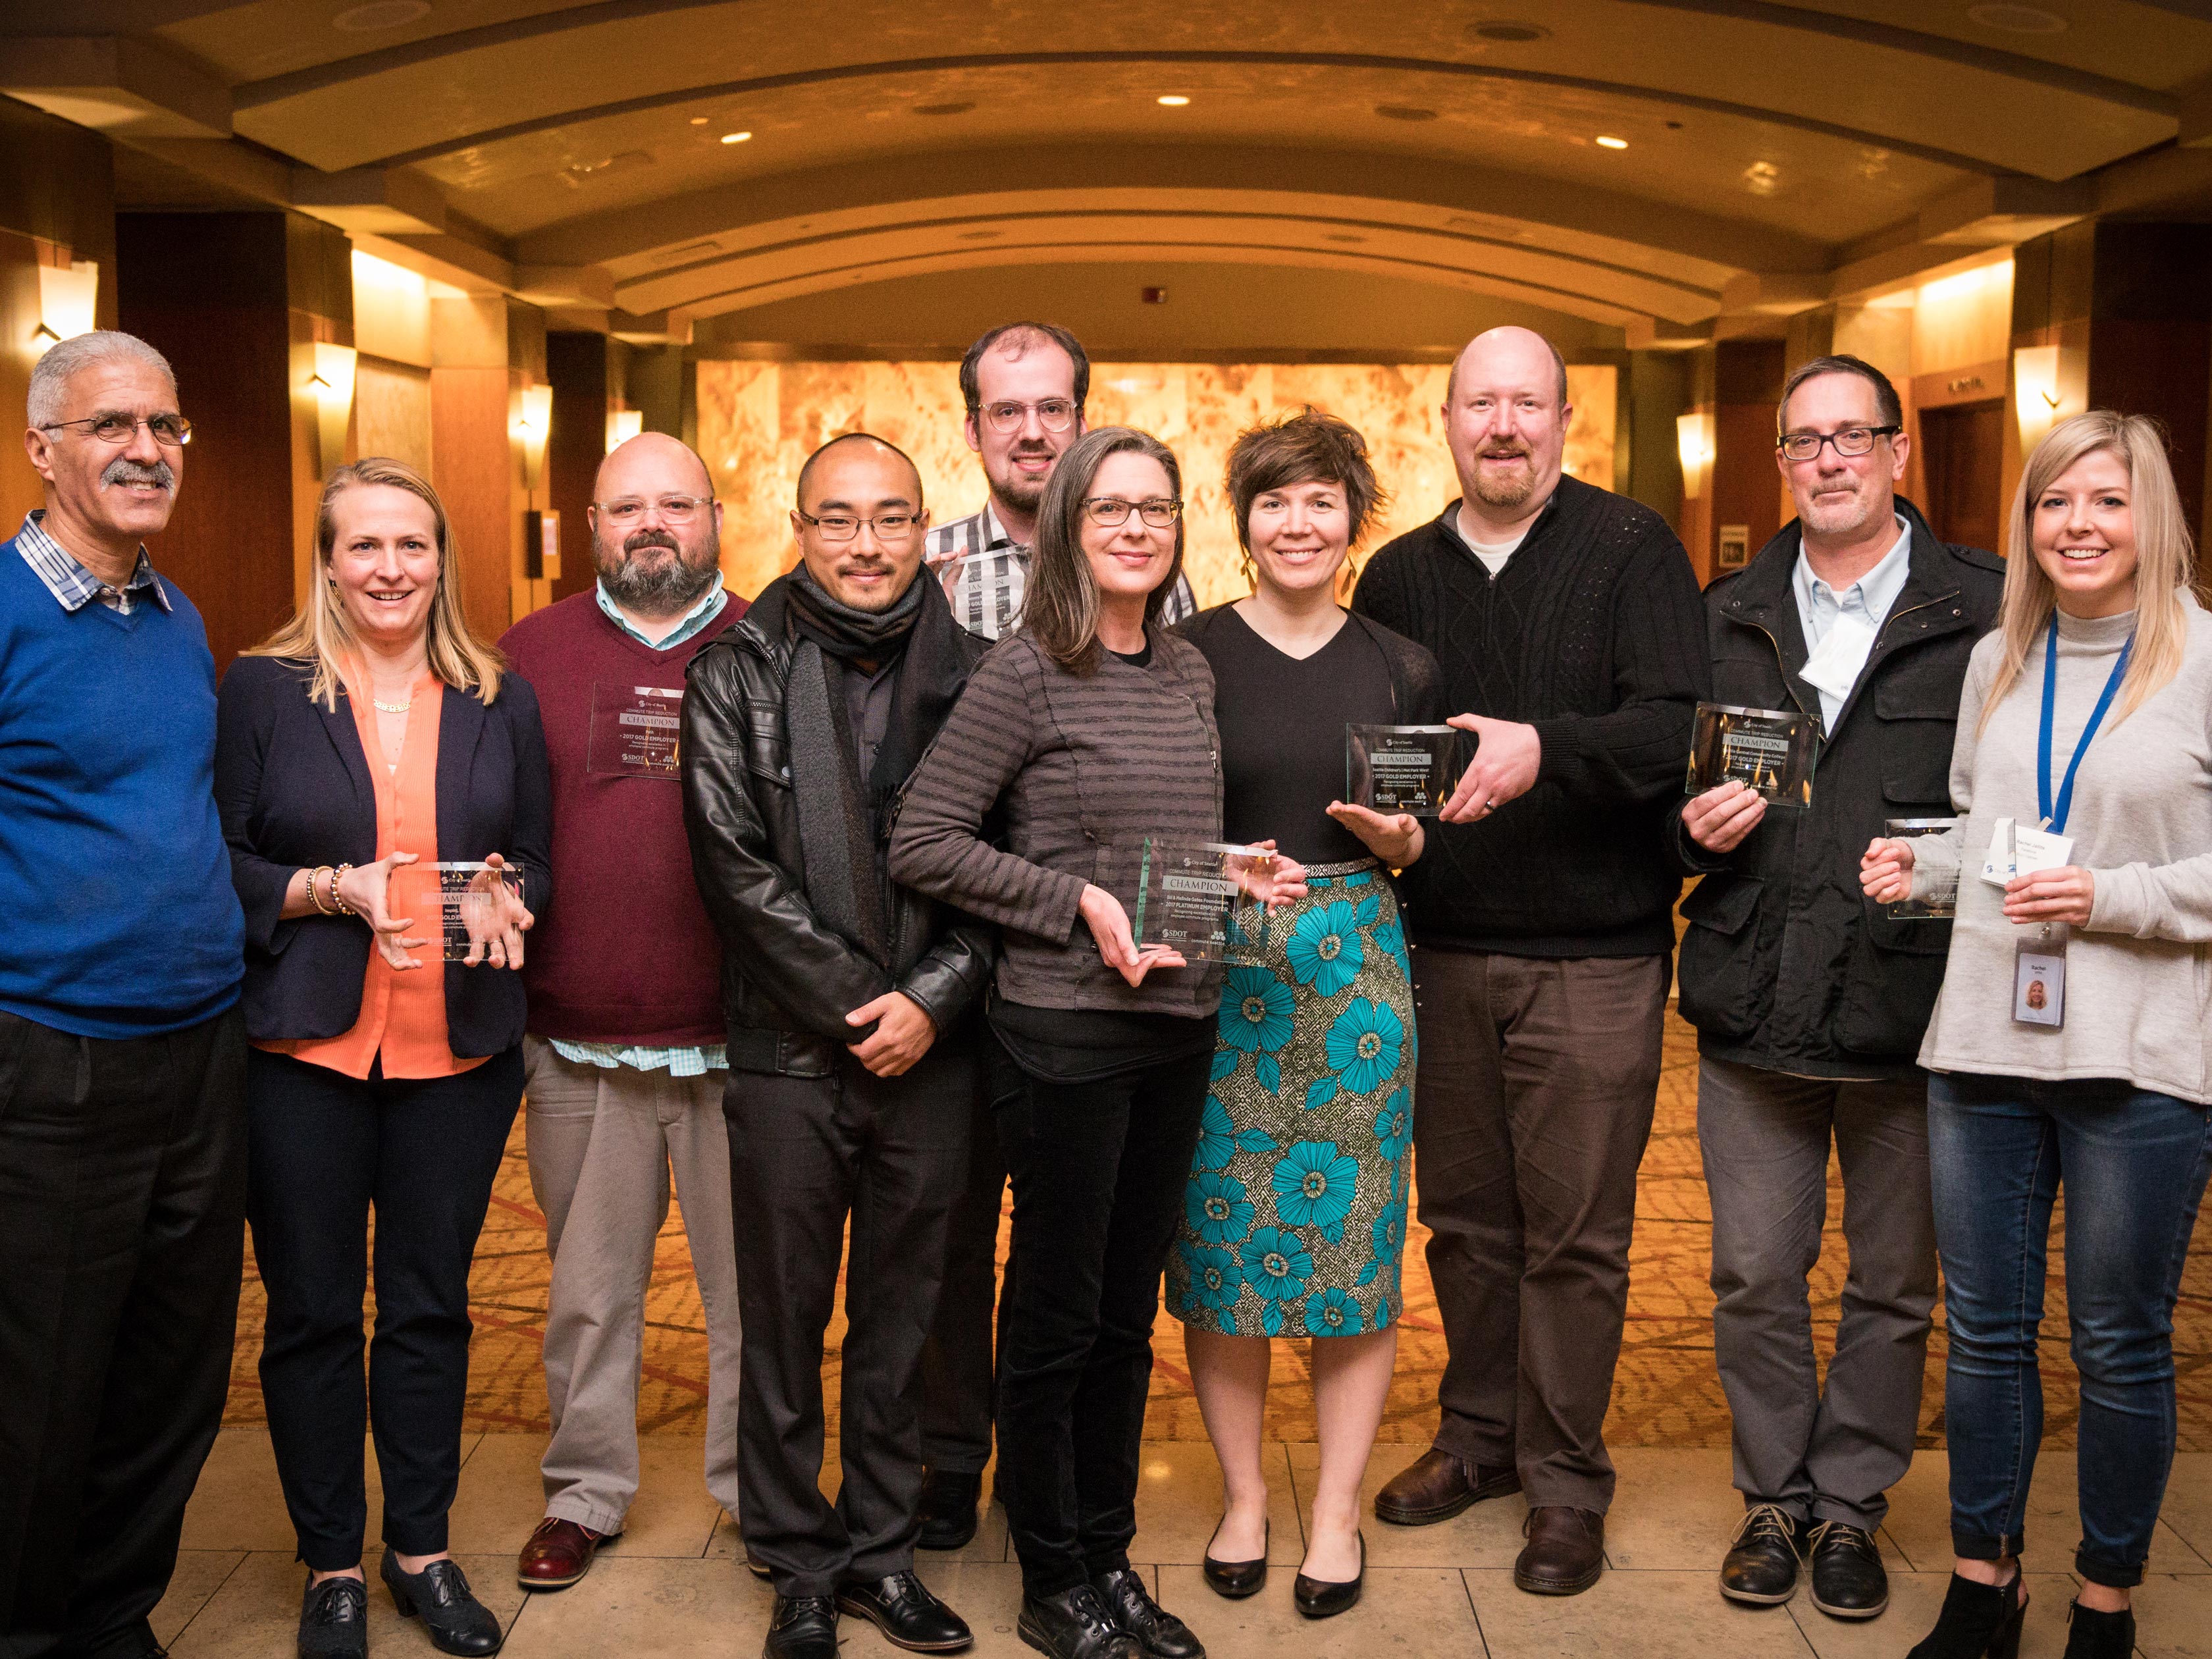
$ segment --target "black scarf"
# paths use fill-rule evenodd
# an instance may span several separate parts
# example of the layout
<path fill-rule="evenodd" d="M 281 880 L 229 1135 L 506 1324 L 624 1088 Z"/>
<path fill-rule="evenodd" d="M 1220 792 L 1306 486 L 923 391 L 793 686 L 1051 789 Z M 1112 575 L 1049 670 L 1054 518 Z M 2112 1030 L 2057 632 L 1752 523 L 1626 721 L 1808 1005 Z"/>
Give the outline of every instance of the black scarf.
<path fill-rule="evenodd" d="M 786 711 L 808 897 L 822 919 L 888 971 L 888 899 L 877 855 L 889 834 L 888 809 L 957 698 L 965 676 L 950 607 L 927 572 L 920 570 L 904 594 L 884 612 L 867 612 L 844 605 L 819 586 L 802 562 L 777 585 L 785 602 L 784 629 L 794 643 Z M 890 724 L 866 780 L 855 777 L 857 746 L 847 714 L 842 677 L 848 662 L 884 663 L 899 660 Z"/>

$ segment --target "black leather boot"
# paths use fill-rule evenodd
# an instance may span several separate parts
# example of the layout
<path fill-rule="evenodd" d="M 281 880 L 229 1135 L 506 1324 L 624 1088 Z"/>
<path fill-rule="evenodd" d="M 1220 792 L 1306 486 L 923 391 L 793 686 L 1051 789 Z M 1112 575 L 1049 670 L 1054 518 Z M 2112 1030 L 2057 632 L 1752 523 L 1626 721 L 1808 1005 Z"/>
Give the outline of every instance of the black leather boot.
<path fill-rule="evenodd" d="M 1929 1634 L 1911 1650 L 1906 1659 L 2017 1659 L 2027 1602 L 2021 1574 L 2017 1571 L 2003 1586 L 1987 1586 L 1953 1574 L 1938 1622 Z"/>
<path fill-rule="evenodd" d="M 2064 1659 L 2130 1659 L 2135 1651 L 2136 1629 L 2131 1609 L 2106 1612 L 2083 1607 L 2077 1599 L 2069 1608 L 2069 1631 Z"/>

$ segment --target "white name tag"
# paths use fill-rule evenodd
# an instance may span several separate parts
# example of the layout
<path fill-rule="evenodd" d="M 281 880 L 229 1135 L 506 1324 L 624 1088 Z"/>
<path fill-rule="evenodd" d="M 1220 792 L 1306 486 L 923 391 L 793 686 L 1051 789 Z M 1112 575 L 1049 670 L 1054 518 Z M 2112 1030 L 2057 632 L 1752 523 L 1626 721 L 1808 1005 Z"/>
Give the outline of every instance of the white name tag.
<path fill-rule="evenodd" d="M 2001 888 L 2017 877 L 2045 869 L 2065 867 L 2070 864 L 2073 838 L 2043 830 L 2019 827 L 2012 817 L 1996 819 L 1990 844 L 1982 871 L 1982 879 Z"/>

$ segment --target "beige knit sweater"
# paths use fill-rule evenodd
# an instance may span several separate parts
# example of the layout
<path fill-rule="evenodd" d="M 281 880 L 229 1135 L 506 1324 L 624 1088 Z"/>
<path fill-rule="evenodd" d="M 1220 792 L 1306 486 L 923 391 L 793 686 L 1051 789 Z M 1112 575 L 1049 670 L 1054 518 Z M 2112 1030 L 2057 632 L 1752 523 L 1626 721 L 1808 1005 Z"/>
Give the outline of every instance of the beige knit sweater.
<path fill-rule="evenodd" d="M 2012 1020 L 2016 940 L 2037 930 L 2014 927 L 2002 915 L 2002 891 L 1978 877 L 1997 817 L 2009 816 L 2028 828 L 2038 823 L 2037 754 L 2044 675 L 2042 641 L 2031 650 L 2025 671 L 1980 732 L 1976 728 L 2002 650 L 2001 635 L 1986 636 L 1975 649 L 1965 684 L 1951 775 L 1953 802 L 1963 818 L 1964 871 L 1944 985 L 1919 1058 L 1928 1069 L 2055 1079 L 2125 1077 L 2139 1087 L 2212 1103 L 2212 618 L 2187 595 L 2187 646 L 2179 674 L 2121 722 L 2109 713 L 2081 764 L 2067 824 L 2074 863 L 2094 872 L 2094 896 L 2088 926 L 2073 930 L 2068 957 L 2064 1026 L 2054 1030 Z M 2051 780 L 2053 793 L 2136 618 L 2132 614 L 2085 621 L 2061 615 Z"/>

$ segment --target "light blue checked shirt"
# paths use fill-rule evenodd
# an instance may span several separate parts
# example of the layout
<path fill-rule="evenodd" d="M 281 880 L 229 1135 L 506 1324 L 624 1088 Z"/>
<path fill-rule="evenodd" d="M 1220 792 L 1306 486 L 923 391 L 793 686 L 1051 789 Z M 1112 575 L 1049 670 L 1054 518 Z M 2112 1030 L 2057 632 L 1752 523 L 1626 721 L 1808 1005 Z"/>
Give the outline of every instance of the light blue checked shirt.
<path fill-rule="evenodd" d="M 1856 650 L 1850 677 L 1854 682 L 1909 575 L 1911 529 L 1900 515 L 1896 516 L 1899 537 L 1883 559 L 1839 594 L 1814 573 L 1802 550 L 1792 572 L 1792 587 L 1808 653 L 1816 653 L 1840 618 L 1850 617 L 1863 624 L 1863 646 Z M 1849 694 L 1816 686 L 1822 706 L 1824 731 L 1831 731 Z"/>
<path fill-rule="evenodd" d="M 98 579 L 57 543 L 43 527 L 44 511 L 35 509 L 28 514 L 15 541 L 18 551 L 64 610 L 73 614 L 94 599 L 126 616 L 136 604 L 149 597 L 167 612 L 173 607 L 142 544 L 131 578 L 119 589 Z"/>
<path fill-rule="evenodd" d="M 615 1045 L 550 1039 L 552 1048 L 563 1058 L 575 1064 L 591 1064 L 608 1070 L 625 1066 L 641 1070 L 667 1069 L 672 1078 L 696 1077 L 712 1070 L 727 1070 L 726 1048 L 724 1044 L 669 1048 L 618 1047 Z M 601 611 L 628 635 L 655 650 L 668 651 L 695 636 L 722 611 L 729 597 L 718 572 L 712 588 L 667 635 L 656 641 L 637 629 L 613 602 L 602 582 L 594 590 Z"/>

